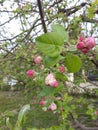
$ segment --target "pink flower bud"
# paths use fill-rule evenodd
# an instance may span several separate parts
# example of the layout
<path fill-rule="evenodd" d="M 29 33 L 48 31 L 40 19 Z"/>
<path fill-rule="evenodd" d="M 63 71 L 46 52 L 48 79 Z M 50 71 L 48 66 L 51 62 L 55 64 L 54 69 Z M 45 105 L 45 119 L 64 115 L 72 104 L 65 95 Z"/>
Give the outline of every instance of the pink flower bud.
<path fill-rule="evenodd" d="M 95 41 L 94 37 L 90 37 L 83 39 L 81 36 L 77 45 L 77 49 L 81 50 L 83 53 L 88 53 L 90 49 L 91 49 L 96 45 L 96 41 Z"/>
<path fill-rule="evenodd" d="M 28 77 L 33 77 L 35 73 L 33 70 L 28 70 L 27 73 Z"/>
<path fill-rule="evenodd" d="M 63 99 L 59 96 L 55 98 L 59 101 Z"/>
<path fill-rule="evenodd" d="M 42 100 L 38 103 L 42 106 L 43 106 L 47 103 L 43 100 Z"/>
<path fill-rule="evenodd" d="M 81 34 L 79 38 L 79 41 L 84 41 L 85 39 L 84 34 Z"/>
<path fill-rule="evenodd" d="M 96 111 L 95 114 L 98 115 L 98 111 Z"/>
<path fill-rule="evenodd" d="M 61 109 L 59 110 L 64 111 L 64 108 L 62 107 L 59 108 Z"/>
<path fill-rule="evenodd" d="M 53 101 L 50 106 L 49 105 L 48 110 L 52 110 L 53 111 L 57 109 L 57 106 Z"/>
<path fill-rule="evenodd" d="M 53 79 L 51 83 L 50 81 L 50 86 L 54 88 L 55 88 L 59 86 L 59 82 L 55 79 L 54 80 Z"/>
<path fill-rule="evenodd" d="M 40 56 L 38 56 L 34 58 L 34 63 L 38 64 L 41 63 L 42 59 L 42 57 Z"/>
<path fill-rule="evenodd" d="M 44 68 L 44 65 L 42 63 L 40 67 L 43 71 Z"/>
<path fill-rule="evenodd" d="M 93 37 L 87 37 L 89 38 L 85 38 L 85 43 L 86 47 L 89 47 L 87 48 L 92 49 L 96 44 L 95 38 Z"/>
<path fill-rule="evenodd" d="M 64 66 L 60 66 L 59 69 L 60 72 L 65 72 L 65 67 Z"/>

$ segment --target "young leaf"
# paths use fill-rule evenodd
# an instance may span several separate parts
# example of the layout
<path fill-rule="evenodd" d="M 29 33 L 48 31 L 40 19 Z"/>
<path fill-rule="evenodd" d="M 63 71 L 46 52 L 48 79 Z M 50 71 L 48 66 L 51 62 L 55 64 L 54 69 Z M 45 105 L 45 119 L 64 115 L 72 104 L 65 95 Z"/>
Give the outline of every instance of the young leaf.
<path fill-rule="evenodd" d="M 64 44 L 64 41 L 62 37 L 56 32 L 50 32 L 45 34 L 44 34 L 36 38 L 36 41 L 38 49 L 46 55 L 51 57 L 55 57 L 59 55 L 61 53 L 63 44 Z"/>
<path fill-rule="evenodd" d="M 79 71 L 81 67 L 82 63 L 80 58 L 76 55 L 69 53 L 68 53 L 65 58 L 65 64 L 67 68 L 69 73 L 74 73 Z"/>
<path fill-rule="evenodd" d="M 58 24 L 54 24 L 51 26 L 53 31 L 56 32 L 63 38 L 64 42 L 68 42 L 69 37 L 67 32 L 66 32 L 64 27 L 62 25 Z"/>
<path fill-rule="evenodd" d="M 61 58 L 61 56 L 55 57 L 50 57 L 46 56 L 44 61 L 46 66 L 51 67 L 58 63 Z"/>
<path fill-rule="evenodd" d="M 9 120 L 9 118 L 6 119 L 6 124 L 9 129 L 12 130 L 13 127 Z"/>
<path fill-rule="evenodd" d="M 19 113 L 18 118 L 18 124 L 21 124 L 24 117 L 24 116 L 29 109 L 30 111 L 30 105 L 28 104 L 24 106 L 23 106 Z"/>

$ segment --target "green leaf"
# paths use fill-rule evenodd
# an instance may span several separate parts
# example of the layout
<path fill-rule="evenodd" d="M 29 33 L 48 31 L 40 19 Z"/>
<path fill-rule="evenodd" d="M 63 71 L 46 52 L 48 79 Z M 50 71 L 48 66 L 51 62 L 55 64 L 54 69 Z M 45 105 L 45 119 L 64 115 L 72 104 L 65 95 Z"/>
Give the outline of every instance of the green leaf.
<path fill-rule="evenodd" d="M 60 84 L 57 88 L 54 88 L 50 86 L 44 86 L 43 90 L 40 92 L 40 96 L 50 96 L 55 94 L 56 93 L 57 93 L 62 89 L 63 85 L 64 84 Z"/>
<path fill-rule="evenodd" d="M 56 76 L 56 79 L 61 80 L 68 81 L 68 80 L 67 76 L 62 73 L 58 72 L 57 72 L 55 76 Z"/>
<path fill-rule="evenodd" d="M 30 105 L 28 104 L 24 106 L 23 106 L 19 113 L 18 118 L 18 124 L 21 124 L 25 115 L 28 110 L 30 110 Z"/>
<path fill-rule="evenodd" d="M 46 56 L 44 62 L 47 67 L 51 67 L 57 64 L 62 57 L 60 56 L 54 57 L 50 57 Z"/>
<path fill-rule="evenodd" d="M 74 73 L 79 71 L 81 67 L 82 63 L 80 58 L 76 55 L 69 53 L 68 53 L 65 58 L 65 64 L 67 68 L 69 73 Z"/>
<path fill-rule="evenodd" d="M 64 42 L 68 42 L 69 37 L 67 32 L 66 32 L 64 27 L 62 25 L 58 24 L 54 24 L 51 26 L 53 31 L 56 32 L 63 38 Z"/>
<path fill-rule="evenodd" d="M 40 92 L 40 96 L 53 95 L 55 92 L 55 88 L 53 88 L 49 86 L 45 86 L 45 88 Z"/>
<path fill-rule="evenodd" d="M 6 118 L 6 124 L 9 129 L 12 130 L 13 127 L 9 120 L 9 118 Z"/>
<path fill-rule="evenodd" d="M 38 49 L 46 55 L 52 57 L 56 57 L 60 54 L 62 50 L 62 46 L 64 45 L 64 41 L 62 37 L 56 32 L 50 32 L 45 34 L 44 34 L 36 38 L 36 41 Z"/>
<path fill-rule="evenodd" d="M 92 6 L 88 8 L 88 16 L 89 18 L 93 18 L 95 14 L 94 13 L 94 6 L 93 8 Z"/>
<path fill-rule="evenodd" d="M 98 4 L 98 0 L 95 0 L 95 1 L 91 3 L 91 5 L 88 9 L 88 16 L 89 18 L 93 18 L 95 15 L 95 11 L 97 10 Z"/>

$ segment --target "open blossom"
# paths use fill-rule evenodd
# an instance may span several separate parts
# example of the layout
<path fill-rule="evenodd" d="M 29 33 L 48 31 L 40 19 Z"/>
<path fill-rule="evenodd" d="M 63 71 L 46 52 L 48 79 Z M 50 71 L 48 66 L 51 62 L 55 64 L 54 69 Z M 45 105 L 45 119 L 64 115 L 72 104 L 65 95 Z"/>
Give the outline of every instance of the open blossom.
<path fill-rule="evenodd" d="M 28 77 L 33 77 L 35 73 L 34 70 L 28 70 L 27 73 Z"/>
<path fill-rule="evenodd" d="M 40 56 L 36 56 L 38 57 L 34 57 L 34 63 L 38 64 L 41 63 L 42 59 L 42 57 Z"/>
<path fill-rule="evenodd" d="M 59 83 L 56 79 L 53 79 L 52 81 L 51 79 L 50 86 L 55 88 L 58 87 Z"/>
<path fill-rule="evenodd" d="M 77 45 L 77 49 L 81 50 L 83 53 L 88 53 L 90 49 L 92 49 L 94 46 L 95 48 L 96 42 L 94 37 L 83 38 L 85 37 L 80 37 Z"/>
<path fill-rule="evenodd" d="M 59 83 L 55 78 L 53 74 L 51 72 L 50 75 L 49 73 L 45 79 L 45 84 L 50 86 L 53 87 L 58 87 Z"/>
<path fill-rule="evenodd" d="M 51 82 L 54 78 L 54 76 L 51 72 L 50 75 L 49 73 L 45 79 L 45 83 L 46 85 L 50 85 Z"/>
<path fill-rule="evenodd" d="M 53 111 L 57 109 L 57 106 L 53 101 L 50 106 L 49 105 L 48 110 L 52 110 Z"/>

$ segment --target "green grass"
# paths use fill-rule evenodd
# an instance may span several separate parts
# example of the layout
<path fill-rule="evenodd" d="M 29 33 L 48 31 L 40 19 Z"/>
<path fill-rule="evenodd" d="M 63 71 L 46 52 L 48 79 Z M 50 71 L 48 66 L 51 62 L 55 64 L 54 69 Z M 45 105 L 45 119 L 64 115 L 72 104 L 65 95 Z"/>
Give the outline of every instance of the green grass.
<path fill-rule="evenodd" d="M 23 130 L 26 130 L 26 127 L 30 128 L 34 127 L 39 128 L 47 128 L 55 125 L 59 125 L 59 115 L 55 114 L 52 113 L 54 112 L 48 111 L 44 112 L 41 107 L 40 105 L 39 107 L 38 101 L 35 96 L 32 95 L 32 93 L 28 93 L 28 95 L 24 94 L 22 91 L 18 92 L 6 92 L 2 91 L 2 93 L 0 90 L 0 130 L 8 130 L 8 128 L 7 128 L 5 123 L 5 119 L 7 116 L 5 115 L 9 115 L 9 116 L 11 120 L 12 124 L 16 124 L 15 123 L 17 119 L 17 115 L 20 110 L 22 107 L 22 106 L 30 103 L 31 104 L 31 108 L 29 112 L 30 113 L 27 113 L 26 117 L 26 121 L 23 126 Z M 91 119 L 90 117 L 85 117 L 84 112 L 84 110 L 83 109 L 83 113 L 80 109 L 77 111 L 79 115 L 80 112 L 80 118 L 79 116 L 80 122 L 82 117 L 88 118 L 87 119 L 87 120 L 85 120 L 88 125 L 88 120 L 89 120 L 90 123 Z M 96 99 L 91 99 L 93 98 L 89 99 L 91 98 L 85 100 L 88 100 L 86 101 L 92 103 L 98 100 Z M 9 111 L 14 113 L 14 116 L 11 116 L 11 113 L 10 115 Z M 80 97 L 76 97 L 77 100 Z M 98 108 L 98 104 L 97 106 L 94 107 L 97 108 Z M 85 108 L 85 104 L 84 102 L 84 106 Z M 74 100 L 75 102 L 77 101 L 75 100 Z M 91 122 L 90 124 L 92 125 Z M 82 112 L 82 116 L 81 114 Z"/>
<path fill-rule="evenodd" d="M 8 130 L 8 128 L 6 128 L 5 122 L 6 114 L 7 112 L 10 117 L 12 124 L 16 124 L 15 123 L 17 119 L 17 115 L 19 111 L 22 107 L 23 105 L 28 104 L 30 103 L 31 105 L 31 109 L 29 113 L 28 113 L 26 117 L 26 121 L 24 125 L 24 130 L 25 130 L 26 127 L 31 127 L 44 128 L 49 127 L 53 125 L 57 125 L 58 123 L 58 115 L 56 114 L 54 114 L 50 111 L 44 112 L 41 108 L 37 102 L 36 104 L 35 97 L 34 99 L 31 95 L 29 96 L 25 95 L 21 92 L 0 92 L 0 130 Z M 9 111 L 13 112 L 15 115 L 16 116 L 11 116 L 9 113 Z"/>

